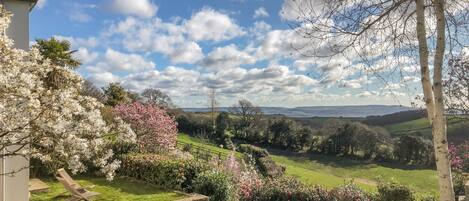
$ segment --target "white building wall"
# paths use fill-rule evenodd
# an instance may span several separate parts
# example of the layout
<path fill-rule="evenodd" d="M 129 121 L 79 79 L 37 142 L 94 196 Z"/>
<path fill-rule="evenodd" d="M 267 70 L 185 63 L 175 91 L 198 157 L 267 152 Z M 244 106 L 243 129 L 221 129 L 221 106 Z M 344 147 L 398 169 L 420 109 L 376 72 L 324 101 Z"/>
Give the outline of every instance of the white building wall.
<path fill-rule="evenodd" d="M 0 176 L 0 201 L 25 201 L 29 200 L 28 192 L 29 168 L 23 169 L 29 166 L 29 160 L 25 159 L 26 158 L 15 156 L 17 157 L 11 157 L 0 159 L 0 174 L 11 173 L 9 172 L 21 170 L 13 175 Z M 27 50 L 29 49 L 29 21 L 30 1 L 26 0 L 0 0 L 0 4 L 1 2 L 7 10 L 13 13 L 12 21 L 9 27 L 6 31 L 7 35 L 14 40 L 14 46 L 17 48 Z M 14 147 L 10 147 L 10 149 L 14 149 Z M 4 152 L 6 150 L 0 150 Z"/>

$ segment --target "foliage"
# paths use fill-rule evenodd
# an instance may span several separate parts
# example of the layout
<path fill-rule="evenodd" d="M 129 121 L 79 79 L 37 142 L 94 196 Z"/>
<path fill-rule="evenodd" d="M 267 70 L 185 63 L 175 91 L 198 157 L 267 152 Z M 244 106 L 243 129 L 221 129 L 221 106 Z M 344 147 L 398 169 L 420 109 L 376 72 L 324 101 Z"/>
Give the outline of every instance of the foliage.
<path fill-rule="evenodd" d="M 426 140 L 421 137 L 409 135 L 403 135 L 396 140 L 394 147 L 395 147 L 394 154 L 397 160 L 402 163 L 412 164 L 429 165 L 434 164 L 433 146 L 430 140 Z"/>
<path fill-rule="evenodd" d="M 240 144 L 238 147 L 238 151 L 242 153 L 249 154 L 253 156 L 255 158 L 265 157 L 269 156 L 269 152 L 265 149 L 249 144 Z"/>
<path fill-rule="evenodd" d="M 71 45 L 69 41 L 65 40 L 58 40 L 53 37 L 48 40 L 44 39 L 36 39 L 36 44 L 33 45 L 33 48 L 37 49 L 42 56 L 43 59 L 49 59 L 51 63 L 56 66 L 61 66 L 66 68 L 75 69 L 81 65 L 80 61 L 76 60 L 72 55 L 73 51 L 71 51 Z"/>
<path fill-rule="evenodd" d="M 83 80 L 78 74 L 62 66 L 57 66 L 61 61 L 50 59 L 44 60 L 39 51 L 35 48 L 28 52 L 13 48 L 13 41 L 4 34 L 0 34 L 0 134 L 3 140 L 0 149 L 9 148 L 12 152 L 2 152 L 0 158 L 13 156 L 38 159 L 45 163 L 64 165 L 74 174 L 85 171 L 89 163 L 99 168 L 109 179 L 113 178 L 115 169 L 119 168 L 119 161 L 112 159 L 113 151 L 105 148 L 106 141 L 103 137 L 110 129 L 103 119 L 99 109 L 104 106 L 94 98 L 80 95 Z M 10 20 L 10 15 L 0 6 L 0 30 L 4 30 L 8 27 Z M 133 140 L 135 137 L 129 129 L 120 129 L 116 134 L 124 139 Z M 123 128 L 127 125 L 119 125 L 118 128 Z M 31 149 L 22 149 L 28 145 Z M 10 172 L 6 174 L 13 174 L 16 172 Z"/>
<path fill-rule="evenodd" d="M 352 201 L 350 200 L 357 201 L 371 201 L 372 199 L 370 195 L 364 191 L 354 184 L 353 183 L 349 183 L 343 186 L 337 187 L 331 190 L 329 194 L 330 194 L 331 199 L 329 200 L 340 201 Z"/>
<path fill-rule="evenodd" d="M 205 116 L 193 114 L 189 114 L 185 113 L 187 114 L 182 114 L 177 117 L 176 120 L 178 123 L 178 129 L 183 132 L 196 136 L 206 137 L 213 133 L 213 127 L 211 123 L 211 120 Z"/>
<path fill-rule="evenodd" d="M 192 159 L 181 159 L 168 156 L 153 154 L 135 154 L 123 156 L 122 165 L 118 172 L 120 175 L 132 177 L 136 179 L 142 180 L 162 187 L 183 190 L 190 192 L 193 192 L 193 183 L 199 174 L 209 169 L 208 164 Z"/>
<path fill-rule="evenodd" d="M 175 147 L 177 135 L 177 124 L 172 117 L 169 116 L 164 109 L 150 103 L 148 104 L 144 104 L 137 102 L 129 104 L 123 104 L 119 105 L 114 108 L 115 112 L 125 121 L 129 123 L 137 135 L 137 139 L 140 149 L 144 151 L 156 151 L 160 149 L 171 149 Z"/>
<path fill-rule="evenodd" d="M 407 111 L 403 111 L 390 114 L 388 114 L 380 116 L 367 116 L 363 122 L 364 123 L 369 125 L 382 126 L 410 121 L 419 119 L 427 117 L 426 116 L 426 111 L 422 110 L 411 110 Z"/>
<path fill-rule="evenodd" d="M 113 107 L 120 104 L 127 104 L 132 102 L 132 99 L 130 94 L 118 83 L 109 83 L 108 87 L 103 87 L 102 89 L 106 98 L 106 105 L 113 106 Z"/>
<path fill-rule="evenodd" d="M 297 180 L 289 177 L 284 178 L 269 180 L 260 188 L 256 189 L 253 193 L 253 196 L 248 200 L 255 201 L 282 201 L 299 200 L 297 201 L 319 200 L 316 194 L 315 190 L 301 183 Z"/>
<path fill-rule="evenodd" d="M 216 137 L 222 139 L 226 138 L 225 137 L 225 133 L 228 128 L 230 125 L 230 120 L 229 113 L 225 112 L 220 112 L 222 113 L 219 113 L 216 119 Z"/>
<path fill-rule="evenodd" d="M 259 121 L 262 115 L 262 112 L 260 108 L 256 106 L 248 100 L 243 99 L 238 101 L 238 103 L 234 105 L 230 108 L 230 112 L 239 116 L 240 117 L 240 121 L 239 121 L 237 126 L 241 128 L 248 127 L 252 125 L 256 122 Z"/>
<path fill-rule="evenodd" d="M 414 201 L 415 199 L 413 191 L 406 186 L 392 182 L 390 183 L 380 183 L 378 186 L 378 200 L 381 201 L 397 201 L 395 200 L 404 201 Z"/>
<path fill-rule="evenodd" d="M 83 84 L 82 88 L 80 92 L 82 96 L 87 96 L 95 98 L 97 100 L 102 103 L 105 103 L 106 100 L 104 95 L 102 91 L 98 88 L 91 82 L 89 80 L 85 80 L 83 83 Z"/>
<path fill-rule="evenodd" d="M 147 88 L 141 94 L 141 95 L 145 100 L 148 103 L 152 103 L 161 107 L 166 108 L 171 108 L 175 107 L 175 106 L 171 99 L 167 94 L 163 92 L 159 89 Z"/>
<path fill-rule="evenodd" d="M 469 140 L 466 140 L 465 142 L 457 146 L 453 145 L 449 145 L 449 151 L 451 162 L 451 166 L 453 170 L 465 172 L 469 172 Z"/>
<path fill-rule="evenodd" d="M 236 196 L 236 189 L 229 176 L 221 171 L 212 170 L 208 171 L 202 173 L 202 174 L 198 175 L 194 182 L 194 188 L 195 192 L 209 196 L 211 201 L 234 201 Z"/>
<path fill-rule="evenodd" d="M 462 173 L 458 171 L 453 171 L 452 174 L 452 178 L 454 190 L 456 195 L 464 195 L 465 193 L 465 185 L 466 179 Z"/>

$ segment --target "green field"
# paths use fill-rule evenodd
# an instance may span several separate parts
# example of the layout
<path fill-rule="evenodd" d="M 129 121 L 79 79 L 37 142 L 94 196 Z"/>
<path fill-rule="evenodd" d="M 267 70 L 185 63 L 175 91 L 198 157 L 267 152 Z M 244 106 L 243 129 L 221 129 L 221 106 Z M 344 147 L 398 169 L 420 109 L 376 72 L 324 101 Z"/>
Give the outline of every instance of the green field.
<path fill-rule="evenodd" d="M 127 179 L 123 179 L 115 178 L 113 181 L 109 182 L 102 178 L 79 177 L 75 180 L 84 187 L 95 186 L 90 189 L 91 190 L 102 194 L 98 196 L 93 200 L 100 201 L 110 201 L 147 200 L 170 201 L 184 198 L 187 196 L 168 190 L 164 190 L 140 181 L 134 181 Z M 31 199 L 33 201 L 65 200 L 71 197 L 59 182 L 54 179 L 41 179 L 50 186 L 50 191 L 45 193 L 33 193 Z"/>
<path fill-rule="evenodd" d="M 298 156 L 300 154 L 282 154 L 271 152 L 272 158 L 278 163 L 286 167 L 286 174 L 290 176 L 296 177 L 303 182 L 314 185 L 320 185 L 327 188 L 330 188 L 342 185 L 348 182 L 352 181 L 361 187 L 371 192 L 376 191 L 376 184 L 380 181 L 393 181 L 410 186 L 420 194 L 437 194 L 437 180 L 436 171 L 425 169 L 415 169 L 403 167 L 398 167 L 382 165 L 357 161 L 336 157 L 317 155 L 311 155 L 310 157 Z M 229 151 L 214 145 L 198 139 L 184 134 L 180 134 L 179 139 L 187 143 L 192 143 L 218 151 Z"/>

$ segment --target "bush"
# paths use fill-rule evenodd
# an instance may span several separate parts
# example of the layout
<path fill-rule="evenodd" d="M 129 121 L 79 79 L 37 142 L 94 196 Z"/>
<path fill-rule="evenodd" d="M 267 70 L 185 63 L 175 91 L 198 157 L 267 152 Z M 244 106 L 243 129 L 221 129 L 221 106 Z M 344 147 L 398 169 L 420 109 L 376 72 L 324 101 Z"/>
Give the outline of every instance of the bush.
<path fill-rule="evenodd" d="M 236 192 L 234 184 L 231 182 L 231 178 L 227 175 L 220 171 L 208 171 L 201 174 L 195 179 L 194 184 L 194 188 L 195 192 L 205 195 L 210 196 L 210 201 L 232 201 L 236 200 Z"/>
<path fill-rule="evenodd" d="M 454 191 L 456 195 L 464 195 L 465 191 L 464 186 L 465 179 L 463 175 L 459 172 L 457 171 L 453 171 L 452 174 L 453 185 Z"/>
<path fill-rule="evenodd" d="M 415 199 L 413 192 L 413 191 L 406 186 L 395 183 L 380 183 L 378 186 L 378 199 L 376 200 L 383 201 L 394 201 L 398 200 L 401 201 L 414 201 Z"/>
<path fill-rule="evenodd" d="M 239 152 L 249 154 L 256 158 L 264 157 L 269 156 L 269 155 L 268 151 L 264 149 L 253 145 L 247 144 L 240 144 L 238 150 Z"/>
<path fill-rule="evenodd" d="M 254 191 L 250 201 L 293 201 L 291 200 L 300 201 L 312 201 L 319 200 L 316 192 L 325 192 L 321 189 L 314 189 L 306 186 L 294 178 L 290 178 L 286 177 L 287 178 L 282 178 L 268 181 L 260 188 Z"/>
<path fill-rule="evenodd" d="M 139 151 L 138 150 L 138 146 L 136 143 L 117 141 L 113 142 L 112 142 L 107 145 L 108 148 L 112 149 L 115 157 L 120 157 L 126 154 Z"/>
<path fill-rule="evenodd" d="M 338 201 L 370 201 L 372 200 L 371 196 L 359 188 L 359 187 L 352 183 L 348 184 L 344 186 L 335 188 L 330 191 L 331 200 Z"/>
<path fill-rule="evenodd" d="M 209 168 L 208 164 L 192 159 L 180 159 L 172 157 L 153 154 L 136 154 L 134 155 L 126 155 L 122 157 L 122 162 L 121 167 L 118 172 L 120 175 L 132 177 L 141 180 L 160 186 L 167 188 L 182 190 L 189 192 L 193 192 L 193 181 L 203 172 L 207 171 Z"/>

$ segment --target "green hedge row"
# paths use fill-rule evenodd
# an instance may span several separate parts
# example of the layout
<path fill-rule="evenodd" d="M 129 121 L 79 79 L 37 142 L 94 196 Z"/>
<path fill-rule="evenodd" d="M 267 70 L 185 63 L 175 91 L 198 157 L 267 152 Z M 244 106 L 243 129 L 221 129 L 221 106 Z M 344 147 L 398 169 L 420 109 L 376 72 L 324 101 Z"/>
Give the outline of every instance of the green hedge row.
<path fill-rule="evenodd" d="M 121 175 L 131 177 L 151 183 L 162 187 L 192 192 L 194 189 L 193 183 L 200 174 L 210 169 L 206 163 L 197 160 L 189 159 L 191 160 L 179 159 L 173 157 L 151 154 L 133 154 L 131 155 L 126 155 L 122 157 L 122 162 L 121 167 L 118 172 Z"/>

